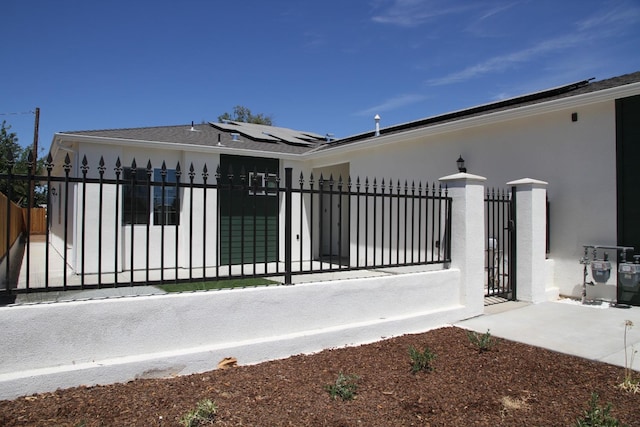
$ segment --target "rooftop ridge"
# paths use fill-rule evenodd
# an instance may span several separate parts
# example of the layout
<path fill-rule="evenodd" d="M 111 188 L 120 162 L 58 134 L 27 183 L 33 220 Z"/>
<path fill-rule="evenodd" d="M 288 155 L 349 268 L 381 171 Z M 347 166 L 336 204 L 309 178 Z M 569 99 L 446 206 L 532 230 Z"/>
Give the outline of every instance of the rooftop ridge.
<path fill-rule="evenodd" d="M 81 130 L 67 131 L 55 132 L 61 134 L 72 134 L 101 132 L 130 131 L 134 130 L 157 129 L 179 128 L 183 127 L 190 129 L 192 126 L 190 122 L 186 124 L 170 125 L 144 126 L 140 127 L 107 128 L 101 129 Z M 193 127 L 195 128 L 199 126 L 210 126 L 206 123 L 195 124 L 194 122 Z"/>
<path fill-rule="evenodd" d="M 535 92 L 527 93 L 510 98 L 469 107 L 458 110 L 394 125 L 380 129 L 380 135 L 390 134 L 426 126 L 436 123 L 444 122 L 487 112 L 544 100 L 556 97 L 571 96 L 583 93 L 592 92 L 633 83 L 640 82 L 640 71 L 596 81 L 592 78 L 587 79 Z M 363 133 L 331 141 L 324 146 L 325 149 L 369 138 L 375 136 L 375 131 L 371 130 Z"/>

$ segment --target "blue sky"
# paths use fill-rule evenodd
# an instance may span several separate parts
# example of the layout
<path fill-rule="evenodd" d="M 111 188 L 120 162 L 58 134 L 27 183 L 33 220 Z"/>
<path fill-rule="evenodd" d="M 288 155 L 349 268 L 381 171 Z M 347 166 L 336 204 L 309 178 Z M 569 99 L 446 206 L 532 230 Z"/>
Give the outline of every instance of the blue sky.
<path fill-rule="evenodd" d="M 506 0 L 469 1 L 429 0 L 305 0 L 183 1 L 4 0 L 1 5 L 3 34 L 0 43 L 4 63 L 0 70 L 0 121 L 6 120 L 25 146 L 33 142 L 34 107 L 41 107 L 39 147 L 49 148 L 54 132 L 65 131 L 172 125 L 214 120 L 238 104 L 273 117 L 275 125 L 343 137 L 374 129 L 373 115 L 379 114 L 384 127 L 595 77 L 599 80 L 640 70 L 640 1 Z"/>

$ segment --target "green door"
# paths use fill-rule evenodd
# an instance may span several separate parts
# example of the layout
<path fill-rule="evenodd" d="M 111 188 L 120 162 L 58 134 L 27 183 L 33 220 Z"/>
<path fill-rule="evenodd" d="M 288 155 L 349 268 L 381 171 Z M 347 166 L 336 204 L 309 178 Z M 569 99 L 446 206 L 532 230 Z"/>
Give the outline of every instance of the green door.
<path fill-rule="evenodd" d="M 279 160 L 275 159 L 225 155 L 221 155 L 219 200 L 220 260 L 220 264 L 245 264 L 277 261 L 278 251 L 278 205 L 277 176 L 279 169 Z"/>
<path fill-rule="evenodd" d="M 640 170 L 638 166 L 640 162 L 640 95 L 616 100 L 617 179 L 617 212 L 618 244 L 622 246 L 633 246 L 636 254 L 640 254 Z M 618 302 L 640 306 L 640 290 L 626 289 L 618 285 Z M 626 261 L 632 261 L 629 255 Z"/>

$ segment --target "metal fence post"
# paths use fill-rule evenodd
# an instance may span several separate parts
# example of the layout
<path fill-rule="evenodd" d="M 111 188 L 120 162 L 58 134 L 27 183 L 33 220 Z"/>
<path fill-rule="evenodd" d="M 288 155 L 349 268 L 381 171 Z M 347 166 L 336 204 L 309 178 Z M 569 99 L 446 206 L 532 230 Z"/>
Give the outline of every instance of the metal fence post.
<path fill-rule="evenodd" d="M 285 264 L 284 285 L 292 285 L 292 208 L 292 168 L 285 168 L 285 255 Z"/>

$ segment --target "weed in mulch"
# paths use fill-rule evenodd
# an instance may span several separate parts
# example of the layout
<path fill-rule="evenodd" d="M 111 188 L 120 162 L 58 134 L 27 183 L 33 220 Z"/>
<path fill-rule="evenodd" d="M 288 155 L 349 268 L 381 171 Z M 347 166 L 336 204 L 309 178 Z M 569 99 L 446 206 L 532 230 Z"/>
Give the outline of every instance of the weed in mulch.
<path fill-rule="evenodd" d="M 213 424 L 218 409 L 215 403 L 208 399 L 205 399 L 197 403 L 196 409 L 190 411 L 180 419 L 180 424 L 186 427 L 199 427 Z"/>
<path fill-rule="evenodd" d="M 345 375 L 341 372 L 340 372 L 334 384 L 326 385 L 325 390 L 330 394 L 331 398 L 335 400 L 339 397 L 344 401 L 346 401 L 354 399 L 357 391 L 357 381 L 359 377 L 355 375 Z"/>
<path fill-rule="evenodd" d="M 496 341 L 491 335 L 489 330 L 483 334 L 480 334 L 476 332 L 472 331 L 467 331 L 467 336 L 471 344 L 477 348 L 479 353 L 489 351 L 496 345 Z"/>
<path fill-rule="evenodd" d="M 411 372 L 416 373 L 422 371 L 432 371 L 434 368 L 432 364 L 436 357 L 436 354 L 427 347 L 424 348 L 422 352 L 418 350 L 413 346 L 409 346 L 409 355 L 412 361 L 412 365 Z"/>
<path fill-rule="evenodd" d="M 636 393 L 640 392 L 640 379 L 635 378 L 633 368 L 634 357 L 638 353 L 632 345 L 630 352 L 630 357 L 628 354 L 629 351 L 627 345 L 627 333 L 634 325 L 631 320 L 626 320 L 624 326 L 625 326 L 624 330 L 625 368 L 624 381 L 618 386 L 623 390 L 629 392 Z"/>
<path fill-rule="evenodd" d="M 598 402 L 599 398 L 598 394 L 594 392 L 591 396 L 589 403 L 589 409 L 585 411 L 583 416 L 577 419 L 574 427 L 613 427 L 624 426 L 616 418 L 610 415 L 612 406 L 609 402 L 605 407 L 598 406 Z"/>

